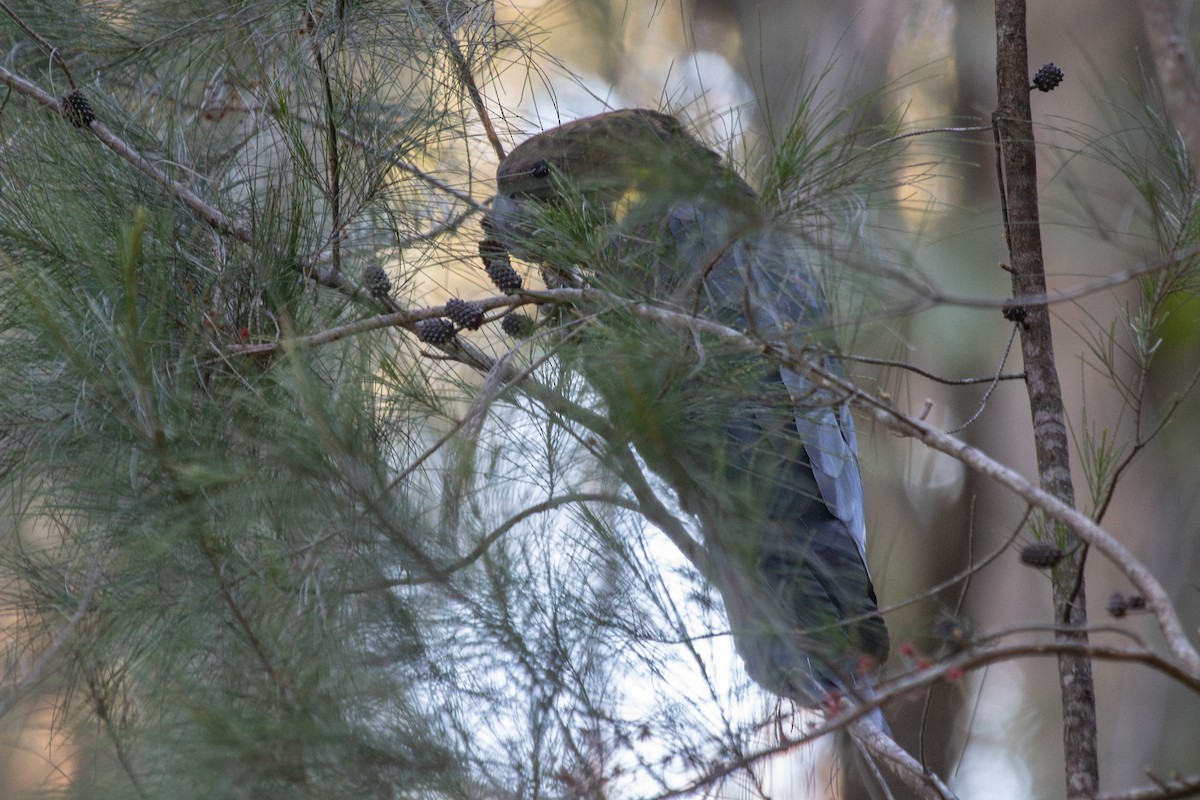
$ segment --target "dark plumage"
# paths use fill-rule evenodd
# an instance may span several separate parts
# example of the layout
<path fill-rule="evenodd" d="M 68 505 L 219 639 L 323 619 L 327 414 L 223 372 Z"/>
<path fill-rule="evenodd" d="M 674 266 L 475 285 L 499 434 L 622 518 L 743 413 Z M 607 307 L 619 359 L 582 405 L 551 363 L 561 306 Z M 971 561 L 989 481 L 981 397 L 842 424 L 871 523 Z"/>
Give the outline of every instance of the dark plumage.
<path fill-rule="evenodd" d="M 590 326 L 581 341 L 578 364 L 603 397 L 617 429 L 627 434 L 648 465 L 673 488 L 682 507 L 698 519 L 707 553 L 706 573 L 722 595 L 734 640 L 752 678 L 771 691 L 813 705 L 831 690 L 852 690 L 861 674 L 886 660 L 890 644 L 865 561 L 863 500 L 853 421 L 844 402 L 815 387 L 802 371 L 775 366 L 763 358 L 736 353 L 697 333 L 658 327 L 613 313 Z M 542 264 L 548 277 L 567 276 L 632 299 L 651 300 L 772 340 L 804 345 L 823 331 L 827 315 L 821 288 L 802 256 L 799 237 L 766 216 L 750 188 L 672 117 L 646 110 L 621 110 L 573 122 L 528 139 L 500 163 L 490 233 L 513 253 Z M 564 240 L 560 230 L 564 204 L 580 212 L 586 246 Z"/>

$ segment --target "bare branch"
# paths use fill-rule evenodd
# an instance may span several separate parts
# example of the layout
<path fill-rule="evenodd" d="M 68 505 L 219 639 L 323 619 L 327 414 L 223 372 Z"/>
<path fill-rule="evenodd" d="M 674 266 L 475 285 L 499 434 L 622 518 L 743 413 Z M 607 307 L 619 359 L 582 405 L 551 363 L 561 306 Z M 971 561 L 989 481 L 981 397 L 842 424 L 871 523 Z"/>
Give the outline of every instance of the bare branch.
<path fill-rule="evenodd" d="M 918 419 L 905 415 L 875 398 L 866 395 L 837 376 L 826 373 L 822 377 L 832 385 L 847 390 L 854 404 L 867 411 L 874 420 L 898 432 L 913 436 L 932 448 L 956 458 L 976 471 L 993 479 L 1071 530 L 1082 539 L 1102 553 L 1123 573 L 1144 596 L 1155 615 L 1171 650 L 1184 666 L 1189 675 L 1200 679 L 1200 656 L 1187 637 L 1168 595 L 1152 573 L 1123 545 L 1087 516 L 1031 483 L 1018 473 L 994 460 L 980 451 Z"/>
<path fill-rule="evenodd" d="M 88 124 L 88 130 L 113 152 L 175 197 L 215 229 L 245 244 L 253 244 L 253 232 L 243 223 L 235 220 L 207 202 L 181 182 L 175 180 L 97 119 Z M 340 271 L 301 261 L 293 266 L 316 283 L 336 290 L 354 299 L 373 302 L 369 294 Z M 0 80 L 19 93 L 28 97 L 61 115 L 62 109 L 58 99 L 0 65 Z M 399 309 L 390 298 L 383 298 L 384 305 L 393 311 Z"/>
<path fill-rule="evenodd" d="M 0 8 L 31 38 L 47 52 L 62 70 L 71 88 L 76 89 L 77 85 L 69 69 L 58 48 L 53 46 L 34 30 L 6 3 L 0 1 Z"/>
<path fill-rule="evenodd" d="M 896 699 L 938 683 L 959 684 L 968 672 L 993 664 L 1029 657 L 1055 657 L 1064 653 L 1117 662 L 1142 663 L 1157 669 L 1195 691 L 1200 691 L 1200 681 L 1146 648 L 1121 648 L 1067 640 L 1026 642 L 1003 646 L 973 648 L 946 659 L 891 678 L 878 685 L 873 696 L 855 704 L 847 703 L 821 723 L 805 730 L 803 735 L 724 763 L 686 785 L 656 796 L 656 800 L 689 795 L 759 761 L 811 743 L 833 732 L 849 728 L 854 733 L 870 713 Z"/>
<path fill-rule="evenodd" d="M 993 383 L 997 381 L 1024 380 L 1025 376 L 1024 372 L 1018 373 L 1005 373 L 1001 372 L 995 375 L 955 379 L 944 377 L 916 365 L 898 360 L 850 354 L 838 354 L 841 360 L 896 368 L 911 372 L 943 385 L 958 386 L 974 385 L 984 383 Z"/>
<path fill-rule="evenodd" d="M 877 422 L 899 433 L 918 439 L 930 447 L 954 457 L 969 467 L 1001 484 L 1052 519 L 1063 524 L 1108 558 L 1142 594 L 1155 615 L 1171 650 L 1191 676 L 1200 679 L 1200 656 L 1186 635 L 1169 597 L 1155 576 L 1123 545 L 1086 515 L 1030 482 L 1018 473 L 975 448 L 920 419 L 904 414 L 888 403 L 863 391 L 845 379 L 824 369 L 788 346 L 760 340 L 712 321 L 650 304 L 616 300 L 605 293 L 590 289 L 559 289 L 543 292 L 529 292 L 531 297 L 612 309 L 618 307 L 638 317 L 680 329 L 700 331 L 718 338 L 747 352 L 762 354 L 783 364 L 806 373 L 825 388 L 835 390 Z"/>
<path fill-rule="evenodd" d="M 316 347 L 371 331 L 395 327 L 411 328 L 421 320 L 445 316 L 445 305 L 401 310 L 351 322 L 311 334 L 276 341 L 248 344 L 231 344 L 223 351 L 225 355 L 234 356 L 258 355 L 275 352 L 291 347 Z M 505 296 L 496 296 L 472 301 L 487 311 L 502 308 L 506 311 L 535 301 Z"/>
<path fill-rule="evenodd" d="M 438 576 L 444 577 L 467 567 L 479 560 L 494 543 L 519 524 L 531 517 L 551 511 L 566 505 L 595 502 L 619 506 L 635 511 L 641 510 L 638 505 L 620 496 L 607 493 L 591 493 L 581 492 L 551 498 L 535 504 L 513 515 L 480 539 L 468 554 L 439 569 Z M 346 590 L 348 594 L 362 593 L 404 586 L 419 585 L 434 582 L 427 578 L 408 576 L 400 578 L 378 581 L 367 585 Z"/>
<path fill-rule="evenodd" d="M 455 67 L 458 79 L 467 92 L 483 126 L 486 135 L 498 159 L 503 160 L 505 151 L 498 137 L 470 66 L 459 45 L 445 14 L 439 11 L 431 0 L 422 0 L 422 4 L 426 11 L 432 18 L 446 42 L 447 50 Z"/>

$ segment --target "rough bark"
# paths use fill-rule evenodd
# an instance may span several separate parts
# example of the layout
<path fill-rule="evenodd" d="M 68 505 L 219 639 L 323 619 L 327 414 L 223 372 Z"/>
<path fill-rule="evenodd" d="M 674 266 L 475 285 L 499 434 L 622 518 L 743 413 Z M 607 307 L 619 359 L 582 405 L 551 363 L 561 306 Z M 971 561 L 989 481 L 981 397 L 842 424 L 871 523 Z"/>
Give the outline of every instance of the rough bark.
<path fill-rule="evenodd" d="M 1044 490 L 1074 507 L 1074 496 L 1069 460 L 1069 444 L 1060 384 L 1056 369 L 1048 304 L 1025 299 L 1046 297 L 1045 271 L 1040 233 L 1035 144 L 1031 119 L 1030 84 L 1026 30 L 1026 5 L 1024 0 L 996 0 L 998 106 L 994 116 L 1002 197 L 1010 256 L 1014 301 L 1006 316 L 1018 323 L 1034 432 L 1039 481 Z M 1057 659 L 1063 706 L 1063 737 L 1068 798 L 1093 798 L 1099 793 L 1094 681 L 1089 657 L 1064 653 Z M 1069 629 L 1057 635 L 1060 641 L 1086 643 L 1085 587 L 1082 572 L 1086 551 L 1071 533 L 1057 525 L 1054 532 L 1070 555 L 1051 574 L 1055 622 Z"/>

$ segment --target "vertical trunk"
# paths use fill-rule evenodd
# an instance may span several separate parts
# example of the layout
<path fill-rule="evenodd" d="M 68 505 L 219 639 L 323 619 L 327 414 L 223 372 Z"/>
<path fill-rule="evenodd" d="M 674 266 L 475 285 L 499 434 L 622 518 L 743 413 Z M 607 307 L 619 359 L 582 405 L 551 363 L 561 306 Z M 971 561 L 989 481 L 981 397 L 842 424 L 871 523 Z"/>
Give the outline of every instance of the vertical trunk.
<path fill-rule="evenodd" d="M 1031 120 L 1025 0 L 996 0 L 998 106 L 994 118 L 998 148 L 998 163 L 1011 263 L 1014 304 L 1008 315 L 1020 325 L 1022 350 L 1034 431 L 1041 488 L 1074 506 L 1065 415 L 1052 344 L 1049 307 L 1045 304 L 1046 286 L 1039 220 L 1035 145 Z M 1063 705 L 1063 734 L 1068 798 L 1090 798 L 1098 795 L 1095 700 L 1091 661 L 1087 656 L 1062 654 L 1057 658 Z M 1073 553 L 1053 571 L 1052 582 L 1055 624 L 1061 627 L 1059 641 L 1087 642 L 1085 596 L 1082 571 L 1087 549 L 1077 548 L 1075 537 L 1059 527 L 1054 534 L 1065 541 L 1063 551 Z"/>

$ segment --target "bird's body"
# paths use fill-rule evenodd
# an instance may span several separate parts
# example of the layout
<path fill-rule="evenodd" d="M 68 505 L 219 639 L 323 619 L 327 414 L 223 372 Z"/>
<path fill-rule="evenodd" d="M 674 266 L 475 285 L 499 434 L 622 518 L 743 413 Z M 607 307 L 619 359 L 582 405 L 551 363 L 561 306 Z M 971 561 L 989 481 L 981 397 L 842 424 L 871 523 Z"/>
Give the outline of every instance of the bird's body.
<path fill-rule="evenodd" d="M 887 659 L 888 637 L 866 565 L 863 497 L 853 422 L 844 402 L 813 385 L 803 372 L 732 351 L 694 331 L 666 330 L 621 317 L 622 322 L 597 321 L 579 355 L 580 368 L 603 397 L 615 425 L 674 491 L 683 509 L 695 516 L 704 535 L 708 574 L 723 598 L 735 643 L 751 677 L 770 691 L 811 705 L 827 692 L 853 688 L 860 674 Z M 590 284 L 633 300 L 655 302 L 771 340 L 803 344 L 825 326 L 827 314 L 823 295 L 795 234 L 765 218 L 751 189 L 671 117 L 651 111 L 625 110 L 577 121 L 540 134 L 520 145 L 501 163 L 491 221 L 495 234 L 514 253 L 542 263 L 548 274 L 578 274 Z M 554 228 L 553 209 L 564 204 L 582 209 L 583 234 L 568 248 Z"/>

